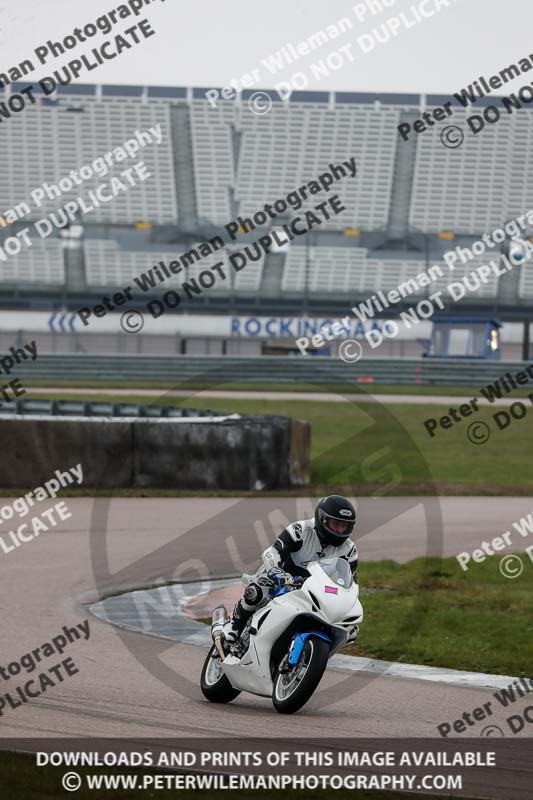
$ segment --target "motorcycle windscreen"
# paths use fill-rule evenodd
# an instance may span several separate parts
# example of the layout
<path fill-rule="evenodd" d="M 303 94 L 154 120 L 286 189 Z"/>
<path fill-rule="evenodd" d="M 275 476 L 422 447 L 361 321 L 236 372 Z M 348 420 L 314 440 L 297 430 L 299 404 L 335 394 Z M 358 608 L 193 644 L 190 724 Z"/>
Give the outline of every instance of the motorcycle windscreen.
<path fill-rule="evenodd" d="M 353 581 L 352 573 L 349 565 L 346 559 L 342 558 L 330 558 L 328 559 L 322 559 L 318 562 L 320 566 L 328 576 L 332 582 L 346 589 L 352 585 Z"/>

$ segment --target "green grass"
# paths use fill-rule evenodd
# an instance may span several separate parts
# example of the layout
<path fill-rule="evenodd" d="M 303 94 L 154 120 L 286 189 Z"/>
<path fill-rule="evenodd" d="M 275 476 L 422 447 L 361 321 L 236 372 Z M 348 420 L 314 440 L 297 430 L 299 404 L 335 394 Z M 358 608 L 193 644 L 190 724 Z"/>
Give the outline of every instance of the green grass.
<path fill-rule="evenodd" d="M 75 797 L 79 800 L 93 800 L 97 798 L 113 798 L 113 800 L 156 800 L 160 798 L 179 797 L 188 800 L 210 800 L 214 797 L 224 800 L 271 800 L 273 794 L 267 791 L 219 791 L 215 792 L 197 791 L 183 791 L 170 789 L 150 790 L 88 790 L 85 784 L 75 793 L 64 791 L 61 787 L 61 780 L 64 774 L 72 770 L 67 767 L 36 767 L 34 757 L 2 752 L 0 756 L 0 785 L 2 789 L 2 796 L 9 800 L 52 800 Z M 356 796 L 358 800 L 431 800 L 427 795 L 369 791 L 339 790 L 334 792 L 334 796 L 348 800 Z M 291 791 L 278 791 L 275 796 L 288 800 L 304 800 L 309 797 L 324 800 L 331 797 L 331 791 Z M 75 770 L 82 776 L 100 774 L 134 774 L 133 770 L 119 769 L 80 768 Z M 77 740 L 73 740 L 71 749 L 78 750 Z"/>
<path fill-rule="evenodd" d="M 92 380 L 54 381 L 38 381 L 24 380 L 24 386 L 30 390 L 33 387 L 66 389 L 71 388 L 112 389 L 118 388 L 129 389 L 134 393 L 135 389 L 151 389 L 197 391 L 205 390 L 236 391 L 318 393 L 330 394 L 401 394 L 462 396 L 467 398 L 478 396 L 479 388 L 486 384 L 481 381 L 477 388 L 473 386 L 419 385 L 356 384 L 318 384 L 283 382 L 279 383 L 250 383 L 246 382 L 217 384 L 189 381 L 181 383 L 174 381 L 132 381 L 104 380 L 96 382 Z M 521 387 L 509 394 L 510 397 L 526 397 L 533 388 Z"/>
<path fill-rule="evenodd" d="M 528 414 L 523 420 L 513 422 L 506 430 L 498 431 L 492 419 L 494 408 L 485 408 L 447 430 L 439 429 L 435 437 L 430 438 L 422 423 L 428 416 L 437 418 L 448 412 L 449 406 L 375 403 L 334 403 L 317 401 L 209 398 L 171 398 L 162 392 L 161 397 L 152 399 L 133 394 L 120 398 L 104 392 L 90 399 L 106 401 L 114 400 L 144 404 L 151 403 L 245 413 L 278 414 L 309 420 L 312 424 L 312 479 L 309 491 L 351 491 L 360 495 L 370 495 L 376 492 L 389 495 L 416 494 L 530 495 L 533 483 L 533 461 L 530 454 L 533 437 L 533 408 L 527 402 Z M 492 436 L 486 444 L 476 446 L 466 439 L 467 424 L 475 420 L 485 421 L 491 426 Z M 64 392 L 47 396 L 75 400 L 80 398 Z M 278 494 L 301 494 L 303 490 L 299 489 Z M 190 491 L 170 494 L 191 495 Z"/>
<path fill-rule="evenodd" d="M 525 565 L 523 574 L 515 579 L 507 579 L 499 571 L 500 558 L 493 556 L 478 564 L 472 563 L 467 573 L 463 571 L 455 558 L 419 558 L 402 565 L 392 561 L 362 562 L 359 571 L 364 618 L 356 643 L 341 652 L 349 654 L 402 662 L 507 675 L 513 677 L 528 677 L 532 675 L 533 655 L 533 619 L 531 615 L 533 566 L 526 555 L 520 554 Z"/>

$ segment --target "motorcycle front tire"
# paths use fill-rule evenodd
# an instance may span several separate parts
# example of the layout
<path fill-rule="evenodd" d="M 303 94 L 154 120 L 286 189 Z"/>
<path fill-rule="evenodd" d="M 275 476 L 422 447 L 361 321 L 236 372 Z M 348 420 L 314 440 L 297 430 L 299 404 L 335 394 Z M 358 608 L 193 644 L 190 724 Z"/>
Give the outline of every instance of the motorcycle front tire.
<path fill-rule="evenodd" d="M 317 687 L 322 677 L 326 667 L 330 650 L 329 644 L 319 637 L 311 636 L 305 643 L 298 665 L 293 670 L 298 677 L 292 686 L 287 684 L 291 678 L 285 673 L 278 673 L 274 682 L 272 700 L 274 707 L 279 713 L 290 714 L 299 710 L 307 703 Z"/>

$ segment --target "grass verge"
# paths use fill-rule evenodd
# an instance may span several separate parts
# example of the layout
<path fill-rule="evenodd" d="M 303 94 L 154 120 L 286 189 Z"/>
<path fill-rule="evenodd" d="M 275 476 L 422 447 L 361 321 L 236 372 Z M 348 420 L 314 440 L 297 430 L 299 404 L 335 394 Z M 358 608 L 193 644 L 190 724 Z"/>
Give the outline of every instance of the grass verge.
<path fill-rule="evenodd" d="M 342 651 L 348 654 L 416 664 L 506 675 L 513 677 L 531 677 L 533 661 L 533 619 L 531 615 L 533 566 L 525 554 L 521 554 L 522 561 L 527 563 L 521 576 L 512 580 L 505 578 L 499 571 L 500 558 L 490 557 L 464 572 L 455 558 L 420 558 L 401 565 L 392 561 L 362 562 L 359 573 L 361 596 L 365 617 L 356 643 Z"/>

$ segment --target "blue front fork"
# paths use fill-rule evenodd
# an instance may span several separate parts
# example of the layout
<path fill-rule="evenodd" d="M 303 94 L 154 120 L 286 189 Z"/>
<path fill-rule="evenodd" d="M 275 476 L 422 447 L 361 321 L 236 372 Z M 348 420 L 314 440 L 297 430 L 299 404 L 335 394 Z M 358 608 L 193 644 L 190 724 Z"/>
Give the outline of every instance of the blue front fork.
<path fill-rule="evenodd" d="M 291 666 L 295 666 L 299 661 L 305 642 L 309 637 L 314 636 L 318 637 L 330 643 L 331 643 L 330 637 L 321 632 L 315 631 L 311 631 L 306 633 L 299 633 L 294 636 L 289 653 L 288 662 Z"/>

